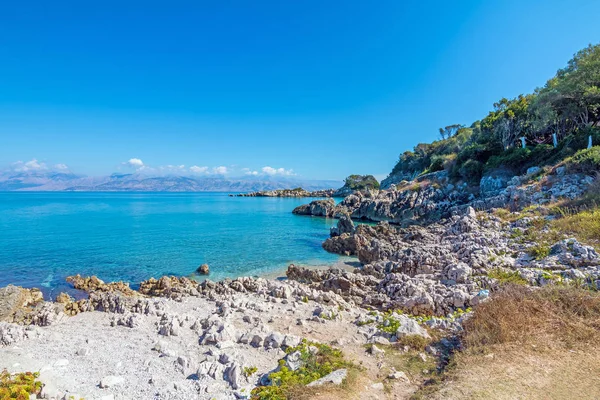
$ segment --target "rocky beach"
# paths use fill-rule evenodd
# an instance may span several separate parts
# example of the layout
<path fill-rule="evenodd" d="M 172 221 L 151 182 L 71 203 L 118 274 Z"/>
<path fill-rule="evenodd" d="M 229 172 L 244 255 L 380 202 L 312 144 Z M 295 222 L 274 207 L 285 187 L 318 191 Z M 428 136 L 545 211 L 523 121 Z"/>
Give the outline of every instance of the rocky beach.
<path fill-rule="evenodd" d="M 533 252 L 548 220 L 543 204 L 578 199 L 596 183 L 592 176 L 568 174 L 558 168 L 547 170 L 544 184 L 530 181 L 534 170 L 488 188 L 483 178 L 480 194 L 467 194 L 464 187 L 452 185 L 442 173 L 415 181 L 391 185 L 386 189 L 353 192 L 337 205 L 331 200 L 318 200 L 296 209 L 293 213 L 339 218 L 322 247 L 328 251 L 357 257 L 361 265 L 357 269 L 316 269 L 289 265 L 285 280 L 246 277 L 217 281 L 170 277 L 142 281 L 136 291 L 123 282 L 106 283 L 95 277 L 70 276 L 67 282 L 86 296 L 78 301 L 63 293 L 53 301 L 44 298 L 38 290 L 10 286 L 0 289 L 0 367 L 14 372 L 38 370 L 43 387 L 37 397 L 53 399 L 128 399 L 132 398 L 187 399 L 279 398 L 265 390 L 274 386 L 277 373 L 302 371 L 311 356 L 341 348 L 344 358 L 310 379 L 307 390 L 314 398 L 407 398 L 417 392 L 430 375 L 442 371 L 450 356 L 461 348 L 462 323 L 510 277 L 532 287 L 577 284 L 595 289 L 600 282 L 600 257 L 594 248 L 573 237 L 559 237 L 542 256 Z M 416 360 L 423 369 L 400 368 L 397 359 Z M 353 220 L 381 221 L 377 225 L 355 224 Z"/>

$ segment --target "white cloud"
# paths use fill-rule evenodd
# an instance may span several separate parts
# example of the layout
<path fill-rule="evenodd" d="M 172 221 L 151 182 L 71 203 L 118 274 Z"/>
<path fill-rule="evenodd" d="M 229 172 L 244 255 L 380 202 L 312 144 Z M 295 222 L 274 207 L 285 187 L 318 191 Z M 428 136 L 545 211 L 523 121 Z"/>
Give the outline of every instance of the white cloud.
<path fill-rule="evenodd" d="M 242 171 L 245 175 L 251 175 L 253 176 L 258 175 L 258 171 L 254 171 L 249 169 L 250 168 L 243 168 Z"/>
<path fill-rule="evenodd" d="M 133 168 L 137 168 L 136 169 L 144 167 L 144 164 L 142 160 L 138 158 L 132 158 L 123 164 Z"/>
<path fill-rule="evenodd" d="M 13 170 L 17 172 L 23 172 L 32 171 L 47 170 L 48 168 L 46 164 L 40 161 L 39 163 L 37 159 L 33 159 L 27 162 L 18 161 L 12 164 Z"/>
<path fill-rule="evenodd" d="M 266 166 L 262 168 L 262 172 L 268 175 L 281 175 L 288 176 L 295 175 L 292 170 L 287 170 L 283 168 L 273 168 L 269 166 Z"/>
<path fill-rule="evenodd" d="M 195 165 L 189 168 L 191 172 L 195 173 L 200 174 L 208 173 L 209 169 L 209 167 L 205 166 L 199 166 Z"/>
<path fill-rule="evenodd" d="M 214 167 L 212 170 L 213 173 L 216 174 L 227 174 L 228 172 L 228 168 L 224 166 L 220 166 L 218 167 Z"/>
<path fill-rule="evenodd" d="M 66 164 L 60 163 L 54 166 L 55 169 L 61 171 L 65 171 L 69 170 L 69 168 Z"/>

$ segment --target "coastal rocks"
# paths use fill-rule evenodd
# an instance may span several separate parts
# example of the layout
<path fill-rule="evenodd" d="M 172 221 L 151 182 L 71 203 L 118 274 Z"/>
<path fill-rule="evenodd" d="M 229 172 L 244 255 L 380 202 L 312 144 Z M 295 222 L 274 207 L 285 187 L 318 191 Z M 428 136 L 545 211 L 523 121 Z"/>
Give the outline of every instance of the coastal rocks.
<path fill-rule="evenodd" d="M 260 191 L 256 192 L 244 193 L 236 195 L 238 197 L 337 197 L 335 189 L 331 189 L 312 191 L 307 191 L 301 188 L 297 188 L 295 189 L 285 189 L 266 191 Z"/>
<path fill-rule="evenodd" d="M 198 288 L 199 286 L 197 282 L 185 277 L 165 276 L 158 279 L 151 278 L 140 283 L 139 293 L 149 296 L 158 297 L 165 297 L 180 301 L 184 296 L 195 296 L 199 295 Z"/>
<path fill-rule="evenodd" d="M 332 231 L 333 236 L 325 240 L 322 244 L 323 249 L 329 252 L 347 256 L 356 255 L 357 248 L 356 243 L 355 237 L 348 233 L 344 233 L 340 235 L 334 235 Z"/>
<path fill-rule="evenodd" d="M 298 215 L 307 215 L 327 217 L 333 217 L 334 213 L 335 205 L 335 201 L 332 199 L 327 199 L 323 200 L 316 200 L 306 205 L 302 205 L 295 208 L 292 212 Z"/>
<path fill-rule="evenodd" d="M 494 176 L 485 176 L 481 178 L 479 187 L 481 195 L 484 197 L 496 196 L 506 187 L 510 178 L 503 175 L 498 175 Z"/>
<path fill-rule="evenodd" d="M 581 244 L 574 238 L 570 238 L 558 242 L 551 247 L 549 256 L 542 260 L 542 267 L 564 269 L 569 267 L 573 267 L 577 268 L 582 267 L 596 266 L 600 265 L 600 256 L 593 247 Z"/>
<path fill-rule="evenodd" d="M 396 228 L 385 222 L 380 223 L 376 226 L 359 225 L 351 235 L 347 234 L 327 239 L 323 245 L 326 249 L 342 253 L 350 248 L 364 265 L 353 272 L 330 270 L 314 272 L 291 266 L 288 272 L 288 278 L 303 282 L 316 290 L 336 293 L 349 302 L 381 309 L 400 309 L 414 314 L 446 315 L 457 309 L 469 307 L 478 303 L 481 299 L 477 294 L 491 284 L 485 277 L 486 269 L 499 265 L 516 266 L 518 259 L 505 256 L 509 251 L 509 234 L 502 231 L 499 220 L 491 214 L 479 217 L 473 208 L 467 207 L 457 211 L 449 218 L 427 227 L 413 226 L 405 228 Z M 346 247 L 339 246 L 346 243 Z"/>
<path fill-rule="evenodd" d="M 208 264 L 201 264 L 203 265 L 199 266 L 196 272 L 200 274 L 201 275 L 207 275 L 211 272 L 210 271 Z"/>
<path fill-rule="evenodd" d="M 94 292 L 119 292 L 124 295 L 131 296 L 136 295 L 135 291 L 130 288 L 128 283 L 122 282 L 112 282 L 107 284 L 95 276 L 89 277 L 83 277 L 78 274 L 78 275 L 66 277 L 66 281 L 72 284 L 75 289 L 82 290 L 89 293 Z"/>
<path fill-rule="evenodd" d="M 348 214 L 342 214 L 339 218 L 336 226 L 331 228 L 330 232 L 330 236 L 333 237 L 340 236 L 344 234 L 353 234 L 355 229 L 354 223 Z"/>
<path fill-rule="evenodd" d="M 11 285 L 9 285 L 0 289 L 0 321 L 21 323 L 31 318 L 31 315 L 35 313 L 43 303 L 43 296 L 40 290 L 36 289 L 27 289 Z"/>
<path fill-rule="evenodd" d="M 5 346 L 9 346 L 13 344 L 31 337 L 35 337 L 40 335 L 40 332 L 34 327 L 24 327 L 24 326 L 11 323 L 4 322 L 0 322 L 0 347 Z"/>
<path fill-rule="evenodd" d="M 230 384 L 233 389 L 237 389 L 241 387 L 243 383 L 242 367 L 239 363 L 234 362 L 225 369 L 224 376 L 226 381 L 230 383 Z"/>

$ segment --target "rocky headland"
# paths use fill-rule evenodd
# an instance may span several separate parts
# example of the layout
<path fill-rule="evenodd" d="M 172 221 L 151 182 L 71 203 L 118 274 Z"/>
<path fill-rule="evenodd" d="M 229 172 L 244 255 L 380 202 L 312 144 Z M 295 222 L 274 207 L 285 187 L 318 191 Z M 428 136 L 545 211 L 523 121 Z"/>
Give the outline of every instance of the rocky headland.
<path fill-rule="evenodd" d="M 230 197 L 297 197 L 335 197 L 336 190 L 332 189 L 319 190 L 315 191 L 308 191 L 301 188 L 297 188 L 295 189 L 284 189 L 265 191 L 252 192 L 246 193 L 242 193 L 235 195 L 230 195 Z"/>
<path fill-rule="evenodd" d="M 371 175 L 351 175 L 345 179 L 343 186 L 337 189 L 329 189 L 312 191 L 308 191 L 302 188 L 273 190 L 242 193 L 235 195 L 230 195 L 230 197 L 311 197 L 324 197 L 329 198 L 333 197 L 342 198 L 352 193 L 366 193 L 372 190 L 379 188 L 379 182 Z"/>

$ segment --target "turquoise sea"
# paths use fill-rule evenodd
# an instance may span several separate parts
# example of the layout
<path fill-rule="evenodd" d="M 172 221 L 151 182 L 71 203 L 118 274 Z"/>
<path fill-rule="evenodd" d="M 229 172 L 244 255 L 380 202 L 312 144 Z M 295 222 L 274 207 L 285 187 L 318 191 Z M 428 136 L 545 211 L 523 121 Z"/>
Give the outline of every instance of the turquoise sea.
<path fill-rule="evenodd" d="M 271 274 L 284 269 L 291 263 L 306 265 L 329 265 L 341 261 L 339 256 L 327 253 L 320 247 L 335 220 L 291 215 L 293 208 L 312 199 L 276 198 L 248 198 L 230 197 L 224 193 L 93 193 L 49 192 L 40 193 L 0 192 L 0 287 L 10 283 L 28 287 L 39 287 L 52 296 L 67 288 L 65 277 L 72 274 L 95 275 L 106 281 L 125 280 L 135 285 L 144 279 L 166 275 L 190 276 L 201 263 L 208 263 L 211 270 L 210 279 L 216 280 L 228 277 Z"/>

